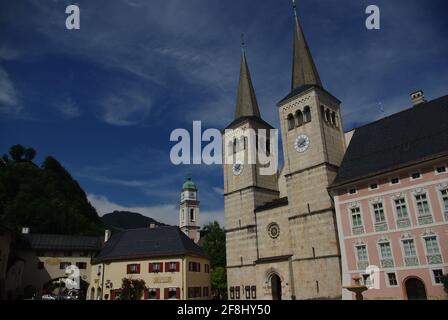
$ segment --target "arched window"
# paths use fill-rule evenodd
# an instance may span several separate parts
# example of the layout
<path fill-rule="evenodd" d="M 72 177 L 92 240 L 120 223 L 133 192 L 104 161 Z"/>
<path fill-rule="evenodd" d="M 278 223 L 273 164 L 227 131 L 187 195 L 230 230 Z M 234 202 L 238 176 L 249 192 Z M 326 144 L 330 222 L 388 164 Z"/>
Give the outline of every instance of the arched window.
<path fill-rule="evenodd" d="M 233 154 L 233 141 L 229 141 L 228 146 L 228 150 L 229 154 Z"/>
<path fill-rule="evenodd" d="M 95 300 L 95 288 L 93 287 L 91 287 L 90 296 L 90 300 Z"/>
<path fill-rule="evenodd" d="M 287 118 L 288 126 L 288 130 L 292 130 L 295 126 L 295 120 L 293 115 L 291 114 L 289 114 Z"/>
<path fill-rule="evenodd" d="M 296 121 L 296 126 L 298 127 L 302 125 L 303 125 L 304 121 L 302 112 L 299 110 L 295 113 Z"/>
<path fill-rule="evenodd" d="M 311 113 L 309 105 L 308 107 L 307 105 L 304 109 L 304 122 L 307 123 L 311 121 Z"/>
<path fill-rule="evenodd" d="M 234 138 L 233 143 L 233 153 L 235 154 L 237 151 L 237 140 L 238 139 Z"/>
<path fill-rule="evenodd" d="M 331 115 L 330 116 L 330 111 L 331 110 L 327 109 L 325 114 L 326 116 L 326 120 L 329 124 L 330 123 L 330 119 Z"/>
<path fill-rule="evenodd" d="M 194 214 L 194 210 L 192 207 L 190 210 L 190 221 L 194 221 L 195 220 L 194 217 L 195 219 Z"/>
<path fill-rule="evenodd" d="M 238 139 L 238 146 L 237 150 L 240 151 L 245 149 L 245 138 L 244 136 L 239 138 Z"/>
<path fill-rule="evenodd" d="M 322 119 L 326 120 L 325 119 L 325 108 L 322 104 L 321 107 L 321 111 Z"/>
<path fill-rule="evenodd" d="M 331 113 L 331 120 L 332 124 L 336 126 L 336 115 L 334 111 Z"/>
<path fill-rule="evenodd" d="M 100 287 L 98 287 L 97 290 L 97 295 L 96 299 L 99 300 L 101 300 L 102 296 L 102 291 Z"/>

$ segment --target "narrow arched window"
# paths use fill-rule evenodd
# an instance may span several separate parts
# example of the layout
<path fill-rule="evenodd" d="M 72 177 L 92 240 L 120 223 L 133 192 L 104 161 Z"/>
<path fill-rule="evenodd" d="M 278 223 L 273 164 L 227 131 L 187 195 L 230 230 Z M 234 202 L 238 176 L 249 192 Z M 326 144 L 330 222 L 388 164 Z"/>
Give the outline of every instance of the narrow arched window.
<path fill-rule="evenodd" d="M 304 122 L 307 123 L 311 121 L 311 111 L 309 106 L 306 106 L 304 109 Z"/>
<path fill-rule="evenodd" d="M 190 221 L 194 221 L 195 220 L 194 217 L 194 210 L 192 207 L 190 210 Z"/>
<path fill-rule="evenodd" d="M 245 148 L 245 137 L 243 136 L 244 137 L 240 137 L 238 140 L 238 151 L 244 150 Z"/>
<path fill-rule="evenodd" d="M 325 114 L 326 116 L 326 120 L 329 124 L 330 123 L 330 119 L 331 115 L 330 116 L 330 111 L 331 110 L 327 109 Z"/>
<path fill-rule="evenodd" d="M 288 130 L 292 130 L 295 126 L 295 122 L 294 117 L 292 114 L 289 114 L 287 118 L 288 126 Z"/>
<path fill-rule="evenodd" d="M 331 120 L 332 124 L 336 126 L 336 115 L 334 111 L 331 113 Z"/>
<path fill-rule="evenodd" d="M 326 120 L 325 119 L 325 108 L 322 104 L 321 107 L 321 113 L 322 119 Z"/>
<path fill-rule="evenodd" d="M 295 113 L 296 121 L 296 126 L 298 127 L 302 125 L 303 125 L 304 121 L 303 115 L 301 111 L 299 110 Z"/>
<path fill-rule="evenodd" d="M 237 140 L 238 139 L 234 138 L 233 143 L 233 153 L 235 154 L 237 151 Z"/>
<path fill-rule="evenodd" d="M 233 141 L 229 141 L 228 148 L 228 150 L 229 154 L 233 154 Z"/>

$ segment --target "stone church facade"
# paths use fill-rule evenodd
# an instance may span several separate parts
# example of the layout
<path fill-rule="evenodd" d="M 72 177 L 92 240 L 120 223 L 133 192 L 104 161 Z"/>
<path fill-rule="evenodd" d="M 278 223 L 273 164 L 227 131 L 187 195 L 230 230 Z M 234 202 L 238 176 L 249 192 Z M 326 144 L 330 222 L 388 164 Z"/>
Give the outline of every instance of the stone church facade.
<path fill-rule="evenodd" d="M 279 173 L 272 175 L 260 175 L 260 164 L 224 164 L 225 227 L 226 231 L 228 292 L 229 299 L 318 299 L 341 298 L 341 259 L 337 235 L 334 205 L 327 190 L 336 175 L 346 149 L 340 111 L 340 101 L 323 87 L 309 49 L 298 17 L 295 12 L 295 20 L 291 92 L 277 104 L 281 126 L 280 133 L 283 144 L 284 166 Z M 244 51 L 243 47 L 235 119 L 226 129 L 272 129 L 271 125 L 261 118 Z M 247 145 L 235 142 L 225 146 L 231 152 L 247 152 Z"/>

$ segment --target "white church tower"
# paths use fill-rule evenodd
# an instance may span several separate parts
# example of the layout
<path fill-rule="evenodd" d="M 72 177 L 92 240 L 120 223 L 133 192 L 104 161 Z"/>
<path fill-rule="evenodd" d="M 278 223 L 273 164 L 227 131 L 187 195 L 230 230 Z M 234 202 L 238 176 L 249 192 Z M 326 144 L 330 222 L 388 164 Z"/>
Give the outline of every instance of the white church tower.
<path fill-rule="evenodd" d="M 199 203 L 197 195 L 198 191 L 195 183 L 189 177 L 184 183 L 182 187 L 181 196 L 179 218 L 179 226 L 182 231 L 191 239 L 196 243 L 199 241 L 200 235 L 199 231 L 200 227 L 199 222 Z"/>

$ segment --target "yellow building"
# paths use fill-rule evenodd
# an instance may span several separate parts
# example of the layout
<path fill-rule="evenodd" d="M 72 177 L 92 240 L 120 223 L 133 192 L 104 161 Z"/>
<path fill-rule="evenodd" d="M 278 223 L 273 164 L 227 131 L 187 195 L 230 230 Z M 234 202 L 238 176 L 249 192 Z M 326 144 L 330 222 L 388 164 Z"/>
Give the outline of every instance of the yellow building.
<path fill-rule="evenodd" d="M 180 299 L 184 300 L 195 299 L 210 299 L 210 260 L 198 245 L 176 226 L 167 226 L 159 227 L 128 230 L 117 233 L 107 240 L 103 249 L 92 261 L 91 274 L 91 284 L 88 291 L 88 299 L 95 300 L 114 300 L 120 298 L 122 283 L 123 278 L 144 280 L 146 287 L 142 299 Z"/>

